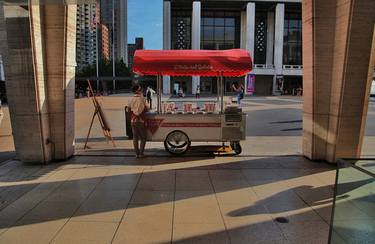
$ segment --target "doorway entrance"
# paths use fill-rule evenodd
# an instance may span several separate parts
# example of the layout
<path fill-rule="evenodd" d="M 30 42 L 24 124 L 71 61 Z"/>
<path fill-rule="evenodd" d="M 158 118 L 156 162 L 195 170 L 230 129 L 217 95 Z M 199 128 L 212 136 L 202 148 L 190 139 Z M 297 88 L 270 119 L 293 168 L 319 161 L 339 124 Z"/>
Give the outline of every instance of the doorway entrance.
<path fill-rule="evenodd" d="M 171 86 L 172 84 L 171 90 L 173 95 L 177 95 L 180 89 L 182 89 L 182 90 L 185 95 L 187 94 L 191 94 L 192 92 L 192 84 L 191 77 L 171 77 Z"/>

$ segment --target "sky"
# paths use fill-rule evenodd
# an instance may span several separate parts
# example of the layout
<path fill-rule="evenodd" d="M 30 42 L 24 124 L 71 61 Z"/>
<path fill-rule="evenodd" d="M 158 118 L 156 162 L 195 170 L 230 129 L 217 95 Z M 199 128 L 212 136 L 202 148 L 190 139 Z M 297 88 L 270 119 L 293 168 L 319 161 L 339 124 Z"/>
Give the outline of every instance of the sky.
<path fill-rule="evenodd" d="M 128 43 L 135 43 L 135 37 L 143 37 L 144 41 L 145 49 L 162 49 L 162 20 L 163 0 L 128 0 Z"/>

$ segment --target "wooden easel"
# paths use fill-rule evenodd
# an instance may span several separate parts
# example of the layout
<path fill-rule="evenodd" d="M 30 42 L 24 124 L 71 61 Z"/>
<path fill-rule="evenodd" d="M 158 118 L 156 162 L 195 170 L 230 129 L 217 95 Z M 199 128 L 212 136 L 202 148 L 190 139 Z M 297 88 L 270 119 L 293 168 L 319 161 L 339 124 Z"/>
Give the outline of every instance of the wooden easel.
<path fill-rule="evenodd" d="M 96 95 L 93 90 L 90 82 L 88 79 L 88 84 L 89 94 L 92 100 L 95 109 L 91 122 L 87 136 L 84 148 L 85 149 L 90 147 L 87 146 L 92 127 L 95 117 L 97 116 L 101 125 L 104 137 L 106 138 L 107 142 L 107 144 L 110 140 L 115 148 L 116 147 L 115 143 L 111 134 L 111 130 L 104 115 L 103 111 L 100 104 L 97 99 Z"/>

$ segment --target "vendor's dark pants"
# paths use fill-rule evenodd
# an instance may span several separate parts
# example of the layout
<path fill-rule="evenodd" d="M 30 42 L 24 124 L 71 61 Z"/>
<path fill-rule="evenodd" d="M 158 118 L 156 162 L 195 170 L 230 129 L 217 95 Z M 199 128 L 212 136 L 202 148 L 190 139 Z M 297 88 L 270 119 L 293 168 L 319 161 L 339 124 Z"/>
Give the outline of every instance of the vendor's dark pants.
<path fill-rule="evenodd" d="M 147 97 L 147 101 L 149 104 L 151 110 L 152 108 L 152 98 L 151 97 Z"/>
<path fill-rule="evenodd" d="M 146 142 L 146 138 L 147 134 L 146 133 L 146 129 L 144 123 L 140 122 L 134 122 L 130 125 L 132 125 L 133 139 L 133 143 L 136 154 L 137 155 L 143 155 Z M 140 146 L 139 143 L 138 143 L 140 140 Z"/>

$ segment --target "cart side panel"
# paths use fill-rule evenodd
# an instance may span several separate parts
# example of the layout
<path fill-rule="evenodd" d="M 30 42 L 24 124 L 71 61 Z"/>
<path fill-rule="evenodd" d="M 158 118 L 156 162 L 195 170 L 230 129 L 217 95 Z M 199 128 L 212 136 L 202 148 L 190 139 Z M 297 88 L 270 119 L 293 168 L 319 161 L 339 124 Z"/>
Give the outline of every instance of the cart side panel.
<path fill-rule="evenodd" d="M 241 115 L 234 114 L 234 120 L 233 119 L 233 114 L 226 114 L 222 119 L 222 140 L 225 141 L 235 141 L 246 140 L 246 119 L 247 115 L 245 114 L 239 114 Z"/>
<path fill-rule="evenodd" d="M 215 141 L 222 141 L 222 119 L 220 114 L 161 114 L 157 115 L 149 115 L 148 118 L 152 125 L 148 130 L 148 141 L 164 141 L 169 133 L 176 130 L 183 131 L 189 137 L 190 141 L 204 142 Z"/>

